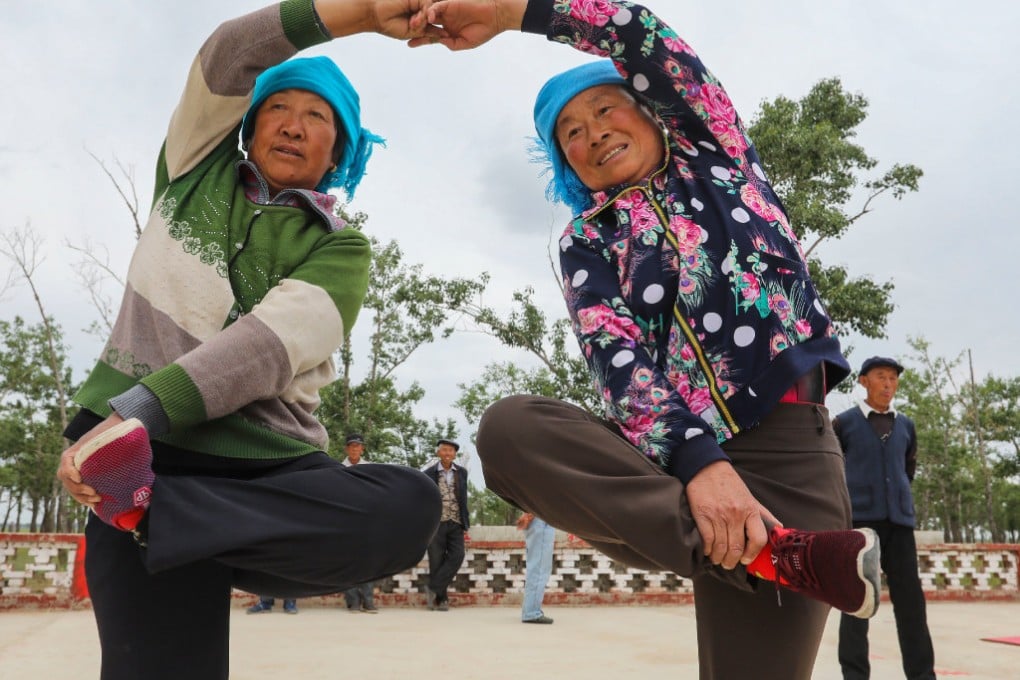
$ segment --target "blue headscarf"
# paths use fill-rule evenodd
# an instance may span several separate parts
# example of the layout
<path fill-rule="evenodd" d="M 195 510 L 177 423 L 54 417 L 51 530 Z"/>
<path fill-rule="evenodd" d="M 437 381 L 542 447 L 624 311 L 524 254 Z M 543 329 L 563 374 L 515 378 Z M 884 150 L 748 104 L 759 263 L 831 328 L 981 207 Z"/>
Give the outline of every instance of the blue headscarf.
<path fill-rule="evenodd" d="M 300 89 L 312 92 L 329 103 L 342 126 L 345 134 L 344 148 L 336 169 L 323 177 L 316 190 L 324 193 L 331 188 L 341 188 L 351 199 L 365 172 L 365 168 L 374 144 L 386 144 L 384 139 L 361 127 L 359 96 L 352 85 L 333 61 L 325 56 L 291 59 L 266 70 L 257 77 L 250 106 L 242 121 L 241 138 L 245 144 L 251 139 L 257 110 L 270 95 L 286 89 Z"/>
<path fill-rule="evenodd" d="M 612 61 L 604 59 L 570 69 L 549 79 L 539 92 L 534 109 L 535 126 L 539 136 L 534 151 L 538 161 L 546 163 L 551 167 L 553 175 L 546 189 L 547 198 L 552 201 L 558 201 L 568 205 L 577 215 L 591 206 L 591 190 L 585 186 L 566 162 L 556 140 L 555 129 L 557 119 L 561 111 L 576 95 L 589 88 L 606 84 L 626 85 L 626 82 L 616 69 Z"/>

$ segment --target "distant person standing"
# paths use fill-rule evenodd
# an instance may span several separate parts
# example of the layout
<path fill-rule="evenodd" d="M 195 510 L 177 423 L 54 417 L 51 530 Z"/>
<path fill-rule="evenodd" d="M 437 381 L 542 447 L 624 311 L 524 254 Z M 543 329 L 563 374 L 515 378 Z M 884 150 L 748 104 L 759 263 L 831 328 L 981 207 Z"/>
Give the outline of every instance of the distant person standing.
<path fill-rule="evenodd" d="M 517 528 L 525 531 L 526 549 L 526 578 L 522 610 L 522 622 L 536 624 L 552 624 L 554 620 L 543 613 L 542 606 L 545 588 L 551 575 L 555 534 L 555 529 L 543 520 L 530 513 L 525 513 L 517 520 Z"/>
<path fill-rule="evenodd" d="M 276 599 L 272 597 L 260 596 L 258 602 L 246 610 L 248 614 L 253 614 L 270 613 L 274 606 Z M 298 611 L 296 599 L 284 599 L 283 604 L 283 611 L 288 614 L 292 614 L 296 615 Z"/>
<path fill-rule="evenodd" d="M 442 504 L 441 518 L 436 533 L 428 547 L 429 583 L 427 590 L 427 607 L 431 610 L 445 611 L 449 610 L 448 588 L 462 564 L 465 554 L 465 535 L 469 528 L 469 521 L 467 497 L 467 470 L 453 463 L 460 446 L 456 441 L 441 438 L 437 443 L 436 455 L 440 460 L 424 470 L 425 474 L 435 481 L 439 488 Z"/>
<path fill-rule="evenodd" d="M 917 551 L 914 535 L 915 517 L 911 488 L 917 462 L 917 442 L 914 423 L 891 406 L 904 367 L 892 358 L 874 356 L 863 361 L 858 380 L 866 391 L 866 398 L 856 406 L 838 415 L 832 423 L 845 455 L 846 477 L 852 504 L 854 528 L 869 527 L 877 533 L 880 543 L 880 565 L 886 576 L 895 619 L 905 676 L 909 680 L 935 679 L 933 647 L 926 620 L 926 605 L 918 574 Z M 868 620 L 842 614 L 840 626 L 838 655 L 845 680 L 862 680 L 870 678 Z"/>
<path fill-rule="evenodd" d="M 352 613 L 363 612 L 373 614 L 379 613 L 374 603 L 373 594 L 375 583 L 371 581 L 356 585 L 344 591 L 344 598 L 348 611 Z M 351 433 L 345 438 L 345 449 L 346 457 L 342 463 L 343 467 L 350 467 L 362 463 L 364 451 L 364 440 L 361 434 Z"/>

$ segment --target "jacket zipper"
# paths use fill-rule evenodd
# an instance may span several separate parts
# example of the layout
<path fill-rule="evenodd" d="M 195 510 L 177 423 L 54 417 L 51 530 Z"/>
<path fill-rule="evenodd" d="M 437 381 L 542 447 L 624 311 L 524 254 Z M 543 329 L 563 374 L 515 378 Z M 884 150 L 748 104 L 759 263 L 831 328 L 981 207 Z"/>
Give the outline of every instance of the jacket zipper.
<path fill-rule="evenodd" d="M 699 364 L 704 374 L 713 401 L 733 434 L 737 434 L 741 429 L 728 409 L 722 396 L 718 389 L 714 374 L 693 330 L 679 310 L 678 303 L 673 304 L 673 314 L 695 352 Z M 680 249 L 675 236 L 671 231 L 665 214 L 650 191 L 642 187 L 641 191 L 645 192 L 663 227 L 665 236 L 669 243 L 679 255 Z"/>

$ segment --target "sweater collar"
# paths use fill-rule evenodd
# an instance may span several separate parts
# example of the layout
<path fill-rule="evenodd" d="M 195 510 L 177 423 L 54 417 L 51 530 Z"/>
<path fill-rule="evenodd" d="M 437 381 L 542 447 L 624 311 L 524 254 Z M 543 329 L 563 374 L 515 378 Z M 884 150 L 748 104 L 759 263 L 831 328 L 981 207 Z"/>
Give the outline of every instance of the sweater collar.
<path fill-rule="evenodd" d="M 308 208 L 320 216 L 331 231 L 339 231 L 347 227 L 347 222 L 336 214 L 336 205 L 337 199 L 335 195 L 304 189 L 284 189 L 274 196 L 270 195 L 268 184 L 255 164 L 245 158 L 237 162 L 236 169 L 238 181 L 242 184 L 246 196 L 250 201 L 262 205 L 276 205 Z"/>

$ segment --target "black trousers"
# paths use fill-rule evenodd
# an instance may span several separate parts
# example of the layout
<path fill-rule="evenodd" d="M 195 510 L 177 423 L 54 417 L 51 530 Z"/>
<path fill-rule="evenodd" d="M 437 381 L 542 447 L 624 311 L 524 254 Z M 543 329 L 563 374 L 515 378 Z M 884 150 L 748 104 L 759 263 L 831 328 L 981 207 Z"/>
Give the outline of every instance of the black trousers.
<path fill-rule="evenodd" d="M 917 552 L 913 528 L 897 525 L 887 521 L 869 522 L 854 521 L 854 527 L 870 527 L 876 531 L 880 542 L 880 564 L 885 574 L 895 620 L 904 673 L 907 680 L 935 680 L 933 647 L 926 619 L 926 604 L 918 573 Z M 839 632 L 838 656 L 845 680 L 867 680 L 870 676 L 869 647 L 868 638 L 869 620 L 842 615 Z"/>
<path fill-rule="evenodd" d="M 154 445 L 155 484 L 148 516 L 148 549 L 141 549 L 129 534 L 110 527 L 91 515 L 86 528 L 86 575 L 102 648 L 101 680 L 225 680 L 228 676 L 228 644 L 231 589 L 236 587 L 262 596 L 294 598 L 332 593 L 409 569 L 418 563 L 437 527 L 442 504 L 436 484 L 420 471 L 397 465 L 364 464 L 347 468 L 322 453 L 281 461 L 233 461 L 176 450 Z"/>
<path fill-rule="evenodd" d="M 462 565 L 465 555 L 464 529 L 461 524 L 453 520 L 440 522 L 435 534 L 428 546 L 429 576 L 429 587 L 439 601 L 447 599 L 447 590 Z"/>
<path fill-rule="evenodd" d="M 584 539 L 611 558 L 638 568 L 670 571 L 693 578 L 695 597 L 700 676 L 704 680 L 729 680 L 752 677 L 762 680 L 809 680 L 830 607 L 785 589 L 779 605 L 774 585 L 748 578 L 743 566 L 729 571 L 711 565 L 703 553 L 701 539 L 687 502 L 684 485 L 638 451 L 610 424 L 562 401 L 535 396 L 513 396 L 496 402 L 483 415 L 476 440 L 487 486 L 510 503 Z M 824 406 L 809 404 L 781 404 L 757 426 L 722 446 L 753 495 L 788 527 L 809 530 L 849 529 L 851 516 L 841 451 Z"/>

